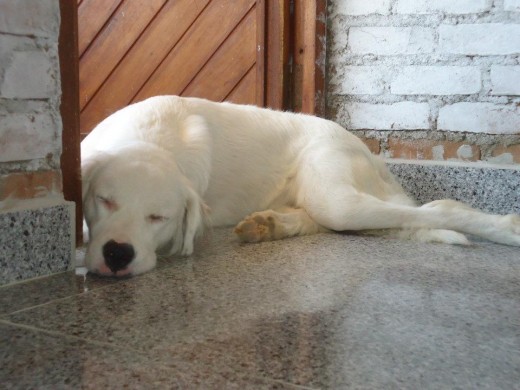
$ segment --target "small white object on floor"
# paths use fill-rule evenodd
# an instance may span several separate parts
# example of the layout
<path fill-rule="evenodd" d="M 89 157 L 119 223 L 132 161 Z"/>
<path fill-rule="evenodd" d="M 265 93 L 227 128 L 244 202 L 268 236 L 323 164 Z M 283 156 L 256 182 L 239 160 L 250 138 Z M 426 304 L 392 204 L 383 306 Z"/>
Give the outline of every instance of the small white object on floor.
<path fill-rule="evenodd" d="M 86 292 L 88 291 L 88 287 L 86 283 L 86 276 L 88 272 L 88 269 L 85 267 L 76 267 L 75 270 L 75 274 L 79 276 L 83 276 L 83 280 L 84 286 L 83 291 Z"/>

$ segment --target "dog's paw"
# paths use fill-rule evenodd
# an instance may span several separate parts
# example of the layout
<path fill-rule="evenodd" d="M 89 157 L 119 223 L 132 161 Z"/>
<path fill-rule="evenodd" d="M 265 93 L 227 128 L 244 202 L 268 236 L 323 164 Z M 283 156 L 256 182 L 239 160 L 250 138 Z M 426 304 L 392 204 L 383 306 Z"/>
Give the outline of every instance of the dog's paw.
<path fill-rule="evenodd" d="M 235 227 L 234 232 L 242 242 L 247 242 L 252 243 L 271 240 L 275 239 L 274 236 L 276 223 L 275 218 L 271 215 L 265 215 L 265 213 L 254 213 L 243 220 Z"/>

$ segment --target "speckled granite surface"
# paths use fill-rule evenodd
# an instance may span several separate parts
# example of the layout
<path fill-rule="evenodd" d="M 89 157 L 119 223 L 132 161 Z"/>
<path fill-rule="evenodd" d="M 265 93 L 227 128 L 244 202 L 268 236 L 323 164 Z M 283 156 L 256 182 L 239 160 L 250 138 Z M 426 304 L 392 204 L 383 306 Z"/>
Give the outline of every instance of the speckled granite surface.
<path fill-rule="evenodd" d="M 74 203 L 62 201 L 51 206 L 35 207 L 29 209 L 6 211 L 0 211 L 0 285 L 44 275 L 70 270 L 73 266 L 74 220 Z"/>
<path fill-rule="evenodd" d="M 474 207 L 497 214 L 520 213 L 520 169 L 481 166 L 473 164 L 465 166 L 461 164 L 407 163 L 389 160 L 389 168 L 398 178 L 400 182 L 408 193 L 421 204 L 427 203 L 434 200 L 447 198 L 462 201 Z"/>
<path fill-rule="evenodd" d="M 4 388 L 134 388 L 295 389 L 310 388 L 403 389 L 514 389 L 520 382 L 520 249 L 484 242 L 468 247 L 426 244 L 374 237 L 321 234 L 268 243 L 239 245 L 228 229 L 217 229 L 198 245 L 195 254 L 188 258 L 161 259 L 157 270 L 131 279 L 115 280 L 87 275 L 86 279 L 67 273 L 0 288 L 0 380 Z"/>

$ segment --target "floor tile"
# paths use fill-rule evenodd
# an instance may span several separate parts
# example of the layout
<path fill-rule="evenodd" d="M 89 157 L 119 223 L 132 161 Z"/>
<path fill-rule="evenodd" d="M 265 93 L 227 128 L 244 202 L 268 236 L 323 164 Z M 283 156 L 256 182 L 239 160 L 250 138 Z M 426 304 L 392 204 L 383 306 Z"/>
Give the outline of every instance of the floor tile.
<path fill-rule="evenodd" d="M 81 276 L 76 275 L 74 271 L 70 271 L 49 276 L 0 287 L 0 316 L 20 310 L 47 303 L 47 302 L 79 294 L 92 289 L 102 287 L 119 281 L 118 280 L 109 278 L 101 278 L 94 275 L 89 275 L 85 278 Z"/>
<path fill-rule="evenodd" d="M 376 237 L 323 234 L 255 245 L 239 245 L 228 230 L 217 229 L 200 243 L 194 255 L 188 258 L 163 259 L 155 271 L 4 316 L 5 322 L 13 327 L 31 327 L 62 336 L 61 342 L 71 342 L 67 337 L 75 337 L 93 349 L 96 344 L 108 345 L 109 349 L 142 351 L 136 366 L 153 364 L 165 368 L 171 361 L 181 365 L 190 363 L 187 373 L 200 373 L 210 367 L 211 373 L 234 384 L 253 378 L 261 382 L 250 386 L 299 386 L 316 388 L 513 388 L 520 380 L 520 249 L 483 242 L 467 247 L 414 243 Z M 110 377 L 109 369 L 102 375 Z"/>
<path fill-rule="evenodd" d="M 215 371 L 212 367 L 198 361 L 180 359 L 173 354 L 168 361 L 157 359 L 146 351 L 117 348 L 108 345 L 96 344 L 77 339 L 56 336 L 28 329 L 23 329 L 0 324 L 0 343 L 11 347 L 0 349 L 0 375 L 3 389 L 25 389 L 29 388 L 48 389 L 74 389 L 78 388 L 91 389 L 117 389 L 121 388 L 142 389 L 180 389 L 195 388 L 238 389 L 250 388 L 267 389 L 296 389 L 296 387 L 286 383 L 256 378 L 249 378 L 239 373 L 228 372 L 224 375 Z"/>

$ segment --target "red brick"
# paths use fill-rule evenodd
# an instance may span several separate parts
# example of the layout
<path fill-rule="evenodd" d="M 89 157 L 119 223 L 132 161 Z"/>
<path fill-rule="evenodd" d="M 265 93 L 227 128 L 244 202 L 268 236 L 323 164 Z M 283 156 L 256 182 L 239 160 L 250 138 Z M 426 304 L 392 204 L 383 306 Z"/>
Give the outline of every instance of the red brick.
<path fill-rule="evenodd" d="M 520 144 L 515 144 L 517 145 L 503 146 L 496 146 L 492 151 L 492 155 L 493 157 L 497 157 L 503 154 L 508 153 L 512 155 L 514 164 L 515 163 L 520 164 Z"/>
<path fill-rule="evenodd" d="M 3 200 L 10 196 L 15 199 L 29 199 L 34 198 L 51 191 L 62 192 L 62 188 L 61 171 L 40 171 L 38 172 L 14 173 L 2 176 L 0 176 L 0 200 Z"/>
<path fill-rule="evenodd" d="M 361 138 L 361 139 L 369 149 L 372 153 L 377 155 L 380 154 L 381 150 L 380 140 L 369 138 Z"/>
<path fill-rule="evenodd" d="M 480 148 L 476 145 L 471 145 L 461 142 L 442 141 L 430 140 L 405 140 L 393 137 L 388 140 L 388 150 L 393 158 L 428 160 L 434 160 L 434 155 L 433 148 L 437 146 L 443 146 L 443 156 L 444 160 L 451 159 L 459 159 L 469 161 L 478 161 L 480 158 Z M 457 152 L 460 147 L 465 145 L 469 145 L 472 151 L 472 157 L 463 159 L 458 156 Z"/>

